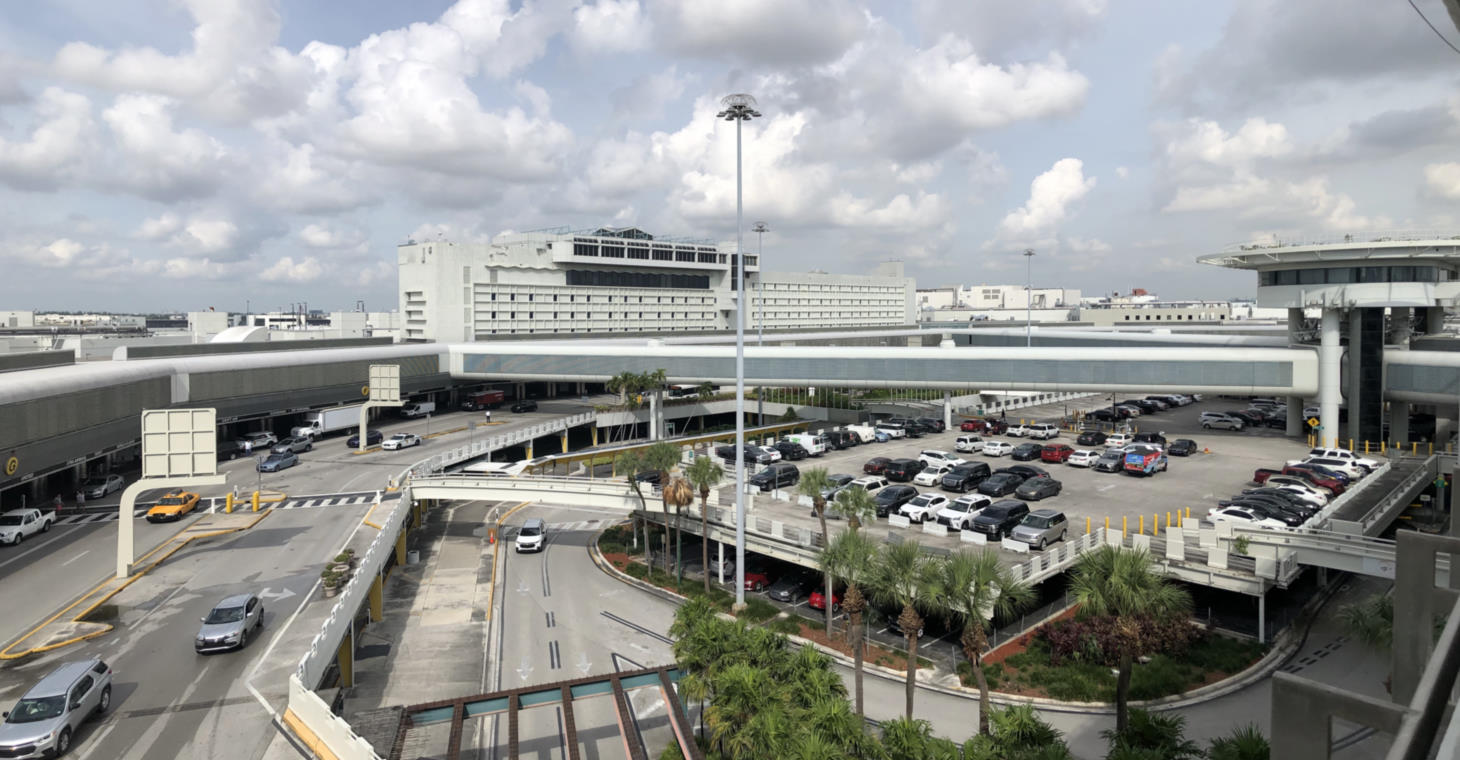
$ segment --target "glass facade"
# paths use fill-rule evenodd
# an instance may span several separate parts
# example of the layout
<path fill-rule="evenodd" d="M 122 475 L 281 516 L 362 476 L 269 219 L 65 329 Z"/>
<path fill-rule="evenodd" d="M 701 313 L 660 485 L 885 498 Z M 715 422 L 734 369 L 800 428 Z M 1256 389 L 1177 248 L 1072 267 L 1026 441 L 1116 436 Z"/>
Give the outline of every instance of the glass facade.
<path fill-rule="evenodd" d="M 1454 272 L 1432 266 L 1365 266 L 1359 267 L 1308 268 L 1263 271 L 1259 273 L 1259 285 L 1266 286 L 1309 285 L 1400 282 L 1425 282 L 1429 283 L 1454 279 Z"/>
<path fill-rule="evenodd" d="M 570 270 L 566 271 L 567 286 L 613 287 L 667 288 L 684 289 L 709 289 L 709 277 L 705 275 L 668 274 L 645 272 L 596 271 L 582 270 Z"/>

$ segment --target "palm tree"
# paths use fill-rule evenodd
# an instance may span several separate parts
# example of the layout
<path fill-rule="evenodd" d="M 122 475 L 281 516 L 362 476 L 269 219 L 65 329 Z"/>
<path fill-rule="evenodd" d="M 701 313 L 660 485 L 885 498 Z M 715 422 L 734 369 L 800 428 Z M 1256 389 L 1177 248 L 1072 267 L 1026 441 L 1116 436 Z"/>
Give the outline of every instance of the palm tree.
<path fill-rule="evenodd" d="M 991 707 L 988 682 L 982 668 L 981 658 L 988 646 L 986 628 L 991 617 L 1006 617 L 1030 606 L 1035 596 L 1030 586 L 1015 579 L 1007 566 L 1002 563 L 994 550 L 986 549 L 977 552 L 967 549 L 951 554 L 941 565 L 942 573 L 936 604 L 952 621 L 962 623 L 960 642 L 973 671 L 980 692 L 979 733 L 988 733 L 988 717 Z"/>
<path fill-rule="evenodd" d="M 1208 760 L 1270 760 L 1270 746 L 1268 741 L 1255 724 L 1247 724 L 1232 731 L 1229 735 L 1212 739 L 1207 754 Z"/>
<path fill-rule="evenodd" d="M 693 488 L 687 480 L 681 477 L 677 477 L 670 480 L 661 491 L 666 504 L 675 508 L 675 542 L 676 586 L 682 581 L 682 532 L 681 521 L 684 508 L 693 503 L 694 495 Z"/>
<path fill-rule="evenodd" d="M 1139 708 L 1130 710 L 1130 720 L 1126 729 L 1114 731 L 1106 730 L 1100 733 L 1109 743 L 1109 753 L 1106 760 L 1143 760 L 1152 756 L 1164 760 L 1197 760 L 1204 756 L 1198 745 L 1184 736 L 1185 718 L 1175 713 L 1154 713 Z"/>
<path fill-rule="evenodd" d="M 1342 606 L 1339 611 L 1339 622 L 1349 635 L 1367 647 L 1386 653 L 1392 648 L 1393 639 L 1394 606 L 1393 597 L 1387 594 L 1374 594 L 1356 602 Z"/>
<path fill-rule="evenodd" d="M 1114 617 L 1122 633 L 1116 691 L 1117 735 L 1126 734 L 1129 720 L 1128 702 L 1133 658 L 1139 645 L 1141 625 L 1148 620 L 1188 614 L 1191 606 L 1190 594 L 1160 573 L 1153 557 L 1145 549 L 1129 549 L 1106 545 L 1082 556 L 1074 569 L 1070 585 L 1071 594 L 1080 608 L 1080 616 Z"/>
<path fill-rule="evenodd" d="M 670 572 L 669 562 L 668 541 L 670 521 L 669 516 L 670 503 L 666 490 L 670 480 L 670 471 L 680 462 L 680 451 L 678 446 L 662 441 L 653 444 L 644 449 L 642 455 L 644 468 L 658 474 L 666 537 L 664 567 L 666 574 Z"/>
<path fill-rule="evenodd" d="M 850 618 L 849 639 L 853 650 L 854 670 L 855 711 L 858 718 L 864 715 L 863 684 L 864 662 L 864 643 L 861 625 L 866 602 L 862 589 L 870 575 L 877 556 L 877 544 L 856 531 L 849 530 L 839 534 L 821 553 L 821 565 L 832 575 L 842 580 L 846 585 L 843 606 Z"/>
<path fill-rule="evenodd" d="M 922 554 L 920 545 L 916 542 L 907 541 L 883 546 L 868 577 L 876 599 L 882 603 L 902 608 L 897 622 L 907 642 L 906 703 L 906 716 L 912 718 L 917 668 L 917 642 L 922 632 L 924 620 L 919 611 L 928 609 L 935 595 L 941 573 L 937 561 Z"/>
<path fill-rule="evenodd" d="M 696 457 L 689 467 L 685 469 L 684 475 L 698 491 L 701 499 L 701 528 L 702 562 L 704 590 L 707 595 L 710 590 L 708 520 L 708 498 L 712 489 L 719 484 L 724 477 L 724 469 L 710 457 L 701 455 Z"/>
<path fill-rule="evenodd" d="M 809 468 L 801 474 L 797 487 L 798 494 L 809 497 L 812 501 L 814 512 L 818 518 L 824 547 L 829 545 L 831 537 L 827 530 L 825 493 L 835 486 L 825 467 Z M 833 605 L 833 587 L 832 578 L 829 573 L 824 573 L 825 597 L 825 617 L 826 631 L 829 638 L 832 632 Z"/>
<path fill-rule="evenodd" d="M 614 457 L 614 471 L 624 476 L 640 502 L 641 511 L 647 513 L 647 502 L 642 490 L 642 484 L 635 476 L 644 469 L 643 452 L 639 449 L 626 449 Z M 652 568 L 652 555 L 648 543 L 648 530 L 647 519 L 636 518 L 643 522 L 645 535 L 645 556 Z"/>
<path fill-rule="evenodd" d="M 872 522 L 876 515 L 876 505 L 875 498 L 867 491 L 858 487 L 844 489 L 837 493 L 836 501 L 837 511 L 847 518 L 849 531 L 856 532 L 864 522 Z"/>
<path fill-rule="evenodd" d="M 991 710 L 992 734 L 977 734 L 968 740 L 963 747 L 963 760 L 1070 760 L 1071 754 L 1060 732 L 1044 722 L 1029 703 Z"/>

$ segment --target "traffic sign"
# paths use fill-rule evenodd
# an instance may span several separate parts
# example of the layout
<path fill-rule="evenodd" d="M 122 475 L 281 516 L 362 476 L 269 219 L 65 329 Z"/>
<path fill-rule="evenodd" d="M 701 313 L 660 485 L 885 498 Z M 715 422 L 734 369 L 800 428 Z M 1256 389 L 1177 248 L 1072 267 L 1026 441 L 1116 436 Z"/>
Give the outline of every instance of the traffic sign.
<path fill-rule="evenodd" d="M 1320 426 L 1320 422 L 1318 418 L 1307 418 L 1307 424 L 1312 428 L 1317 428 Z"/>

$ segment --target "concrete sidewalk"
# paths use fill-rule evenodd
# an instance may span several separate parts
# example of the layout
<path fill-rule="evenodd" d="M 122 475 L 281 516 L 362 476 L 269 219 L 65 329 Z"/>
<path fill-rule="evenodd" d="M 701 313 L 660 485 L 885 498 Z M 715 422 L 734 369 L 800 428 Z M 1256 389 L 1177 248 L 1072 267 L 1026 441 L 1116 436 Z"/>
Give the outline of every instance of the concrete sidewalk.
<path fill-rule="evenodd" d="M 485 692 L 487 625 L 495 554 L 489 541 L 486 521 L 491 504 L 475 502 L 430 511 L 416 541 L 422 556 L 419 564 L 400 567 L 391 573 L 384 590 L 383 620 L 366 627 L 359 635 L 353 686 L 344 690 L 343 714 L 361 734 L 379 746 L 379 741 L 369 733 L 370 714 L 383 708 Z"/>

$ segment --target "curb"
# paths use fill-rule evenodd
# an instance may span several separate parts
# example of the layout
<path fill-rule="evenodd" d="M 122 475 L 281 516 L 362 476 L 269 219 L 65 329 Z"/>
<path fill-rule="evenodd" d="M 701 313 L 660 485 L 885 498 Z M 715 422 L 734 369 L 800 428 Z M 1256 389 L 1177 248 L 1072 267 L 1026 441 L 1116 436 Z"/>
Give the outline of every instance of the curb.
<path fill-rule="evenodd" d="M 1220 681 L 1180 694 L 1152 700 L 1130 701 L 1128 706 L 1161 711 L 1169 711 L 1195 706 L 1246 688 L 1267 677 L 1295 652 L 1299 642 L 1297 638 L 1286 632 L 1264 657 L 1246 669 Z M 1044 698 L 1019 696 L 990 690 L 990 702 L 1000 705 L 1030 705 L 1047 711 L 1080 714 L 1115 714 L 1115 703 L 1069 702 Z M 600 569 L 620 581 L 676 605 L 684 603 L 686 598 L 623 573 L 602 557 L 596 538 L 587 546 L 591 559 Z M 977 688 L 945 685 L 919 679 L 915 684 L 920 688 L 974 701 L 980 699 Z M 854 665 L 851 657 L 811 640 L 788 634 L 789 639 L 801 644 L 809 644 L 849 668 Z M 903 684 L 906 680 L 906 671 L 895 671 L 864 661 L 863 672 Z"/>
<path fill-rule="evenodd" d="M 181 550 L 198 540 L 245 531 L 253 527 L 270 514 L 273 509 L 265 509 L 253 521 L 244 526 L 196 534 L 186 538 L 167 549 L 180 533 L 137 559 L 138 564 L 155 554 L 162 552 L 155 560 L 136 571 L 75 615 L 70 622 L 84 622 L 82 619 Z M 108 623 L 101 629 L 53 643 L 16 652 L 12 650 L 23 642 L 103 590 L 116 578 L 106 580 L 16 639 L 0 651 L 0 660 L 12 660 L 51 651 L 103 635 L 115 630 L 115 626 Z"/>

